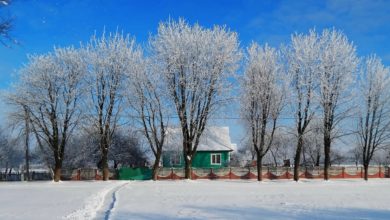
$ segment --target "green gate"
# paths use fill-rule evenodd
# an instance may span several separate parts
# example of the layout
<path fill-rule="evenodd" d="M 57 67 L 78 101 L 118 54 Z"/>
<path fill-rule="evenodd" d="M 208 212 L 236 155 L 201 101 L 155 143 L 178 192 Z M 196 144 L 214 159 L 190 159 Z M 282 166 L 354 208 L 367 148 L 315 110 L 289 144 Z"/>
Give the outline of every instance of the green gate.
<path fill-rule="evenodd" d="M 146 168 L 120 168 L 118 173 L 119 175 L 118 179 L 121 180 L 150 180 L 152 177 L 152 171 L 150 168 L 144 167 Z"/>

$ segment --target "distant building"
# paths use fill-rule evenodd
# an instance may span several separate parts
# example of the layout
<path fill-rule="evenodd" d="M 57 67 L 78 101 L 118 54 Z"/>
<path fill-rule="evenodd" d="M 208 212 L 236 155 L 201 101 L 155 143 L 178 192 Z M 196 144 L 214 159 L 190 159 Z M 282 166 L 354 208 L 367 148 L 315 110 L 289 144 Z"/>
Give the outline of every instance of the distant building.
<path fill-rule="evenodd" d="M 218 168 L 225 167 L 229 166 L 230 158 L 230 153 L 236 150 L 236 144 L 232 144 L 231 141 L 229 131 L 229 127 L 211 127 L 206 129 L 203 133 L 194 158 L 192 162 L 192 167 L 199 168 Z M 167 132 L 167 143 L 162 155 L 162 163 L 163 167 L 175 167 L 179 168 L 184 167 L 184 161 L 182 149 L 182 136 L 181 129 L 177 128 L 169 128 Z"/>

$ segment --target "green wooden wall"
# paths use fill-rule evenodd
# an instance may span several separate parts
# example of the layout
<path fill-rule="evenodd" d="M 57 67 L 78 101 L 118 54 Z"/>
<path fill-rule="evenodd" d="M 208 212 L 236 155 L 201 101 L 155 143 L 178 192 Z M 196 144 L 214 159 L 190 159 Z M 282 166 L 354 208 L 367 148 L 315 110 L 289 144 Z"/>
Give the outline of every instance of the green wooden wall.
<path fill-rule="evenodd" d="M 229 162 L 229 151 L 198 151 L 195 156 L 192 163 L 192 167 L 197 168 L 216 168 L 227 167 Z M 163 152 L 163 158 L 162 156 L 163 163 L 163 167 L 184 167 L 184 162 L 183 157 L 180 153 L 180 164 L 172 165 L 171 162 L 171 155 L 176 154 L 173 152 L 168 152 L 170 151 L 166 152 Z M 211 154 L 215 154 L 213 153 L 220 153 L 221 155 L 221 165 L 211 165 Z"/>

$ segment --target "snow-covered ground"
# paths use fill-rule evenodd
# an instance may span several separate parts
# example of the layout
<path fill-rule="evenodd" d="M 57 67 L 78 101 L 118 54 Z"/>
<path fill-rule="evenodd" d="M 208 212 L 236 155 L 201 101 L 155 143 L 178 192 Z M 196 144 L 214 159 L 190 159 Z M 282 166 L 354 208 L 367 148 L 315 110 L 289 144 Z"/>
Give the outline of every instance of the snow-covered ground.
<path fill-rule="evenodd" d="M 360 180 L 343 180 L 325 181 L 319 180 L 303 180 L 297 183 L 285 180 L 280 181 L 267 181 L 260 183 L 253 181 L 212 181 L 208 180 L 186 181 L 132 181 L 88 182 L 64 182 L 57 184 L 49 182 L 21 183 L 0 183 L 0 219 L 145 219 L 289 219 L 390 219 L 390 179 L 372 179 L 367 182 Z"/>
<path fill-rule="evenodd" d="M 59 183 L 49 182 L 0 182 L 0 219 L 45 219 L 49 220 L 54 219 L 91 219 L 95 217 L 97 210 L 104 209 L 105 198 L 109 197 L 110 191 L 124 183 L 109 181 L 111 182 L 95 181 L 91 182 L 83 181 L 78 182 L 74 181 L 68 181 Z"/>

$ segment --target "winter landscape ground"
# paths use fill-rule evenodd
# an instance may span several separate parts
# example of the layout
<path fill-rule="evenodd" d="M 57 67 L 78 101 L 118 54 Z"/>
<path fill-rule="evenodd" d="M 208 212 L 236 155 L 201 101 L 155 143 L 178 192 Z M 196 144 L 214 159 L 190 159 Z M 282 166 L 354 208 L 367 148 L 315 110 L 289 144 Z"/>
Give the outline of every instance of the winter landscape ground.
<path fill-rule="evenodd" d="M 260 183 L 253 181 L 211 181 L 207 180 L 187 181 L 127 181 L 89 182 L 79 181 L 54 183 L 50 182 L 35 182 L 29 183 L 17 182 L 0 183 L 0 219 L 390 219 L 390 181 L 386 179 L 372 179 L 367 182 L 360 180 L 333 180 L 325 182 L 321 180 L 302 180 L 298 182 L 287 181 L 265 181 Z"/>

